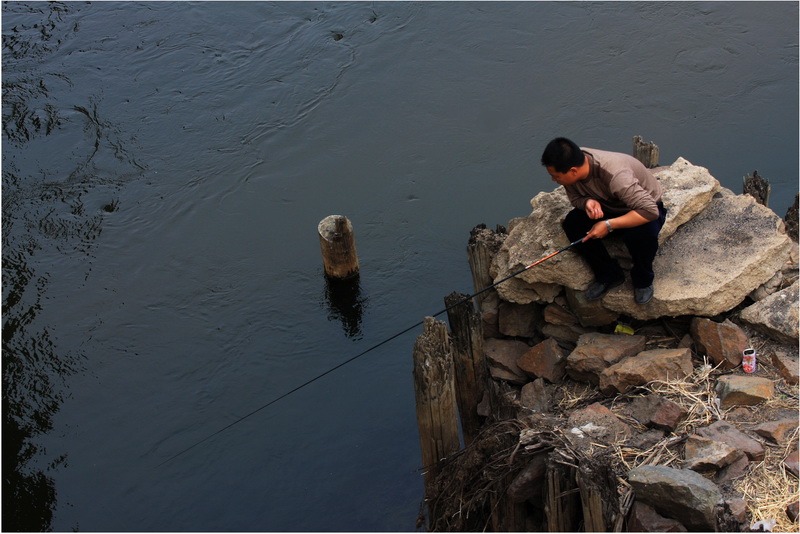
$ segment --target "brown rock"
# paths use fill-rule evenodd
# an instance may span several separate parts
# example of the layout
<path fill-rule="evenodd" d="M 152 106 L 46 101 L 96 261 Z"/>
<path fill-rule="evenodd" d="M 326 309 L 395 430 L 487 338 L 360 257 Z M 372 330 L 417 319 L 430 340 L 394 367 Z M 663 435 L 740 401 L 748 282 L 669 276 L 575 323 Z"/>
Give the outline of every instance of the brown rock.
<path fill-rule="evenodd" d="M 759 435 L 779 444 L 783 444 L 790 435 L 798 426 L 798 422 L 797 417 L 793 419 L 784 419 L 760 424 L 754 427 L 753 431 Z"/>
<path fill-rule="evenodd" d="M 722 468 L 717 475 L 716 481 L 718 485 L 722 485 L 743 477 L 746 473 L 750 462 L 744 452 L 738 449 L 737 449 L 739 457 L 728 465 Z"/>
<path fill-rule="evenodd" d="M 490 365 L 489 370 L 491 377 L 496 380 L 507 382 L 514 385 L 521 386 L 527 383 L 529 379 L 523 373 L 517 374 L 503 368 Z"/>
<path fill-rule="evenodd" d="M 787 506 L 786 511 L 787 517 L 792 521 L 797 521 L 800 513 L 800 501 L 796 501 Z"/>
<path fill-rule="evenodd" d="M 578 324 L 578 320 L 572 312 L 555 303 L 550 303 L 544 309 L 544 320 L 550 324 L 566 326 Z"/>
<path fill-rule="evenodd" d="M 653 394 L 646 395 L 633 398 L 628 406 L 630 414 L 636 420 L 643 425 L 648 425 L 650 422 L 650 418 L 660 404 L 666 398 Z"/>
<path fill-rule="evenodd" d="M 760 461 L 764 459 L 765 455 L 765 451 L 763 445 L 756 440 L 748 436 L 726 421 L 718 421 L 707 427 L 698 429 L 696 433 L 701 436 L 720 441 L 743 451 L 751 461 Z"/>
<path fill-rule="evenodd" d="M 776 351 L 771 354 L 771 359 L 772 363 L 778 371 L 781 376 L 785 379 L 787 383 L 795 385 L 798 384 L 799 379 L 798 374 L 798 359 L 792 357 L 788 354 L 782 351 Z"/>
<path fill-rule="evenodd" d="M 500 300 L 495 290 L 486 293 L 480 306 L 483 332 L 484 338 L 498 338 L 502 336 L 499 330 L 499 308 Z"/>
<path fill-rule="evenodd" d="M 587 327 L 591 327 L 604 326 L 613 323 L 619 317 L 619 313 L 611 311 L 603 307 L 600 301 L 587 301 L 581 292 L 570 288 L 566 288 L 565 293 L 570 309 L 574 312 L 582 326 Z"/>
<path fill-rule="evenodd" d="M 588 333 L 580 336 L 576 347 L 567 358 L 567 372 L 573 379 L 598 385 L 600 373 L 610 366 L 618 362 L 624 358 L 638 354 L 645 349 L 646 338 L 642 336 L 614 335 L 595 333 Z"/>
<path fill-rule="evenodd" d="M 509 302 L 501 302 L 499 306 L 499 329 L 501 333 L 507 336 L 532 337 L 536 336 L 537 325 L 541 323 L 542 315 L 541 307 L 536 304 L 517 304 Z"/>
<path fill-rule="evenodd" d="M 773 381 L 763 377 L 736 375 L 729 375 L 718 378 L 716 388 L 716 392 L 721 401 L 720 408 L 728 408 L 739 405 L 753 405 L 761 403 L 771 399 L 774 394 L 774 385 Z"/>
<path fill-rule="evenodd" d="M 607 368 L 600 374 L 599 381 L 600 390 L 605 394 L 623 393 L 632 387 L 645 384 L 654 380 L 665 380 L 686 377 L 693 372 L 690 349 L 656 349 L 642 352 L 635 356 L 627 358 Z"/>
<path fill-rule="evenodd" d="M 523 407 L 528 409 L 534 412 L 541 413 L 548 411 L 550 404 L 550 395 L 542 378 L 539 378 L 524 385 L 521 390 L 520 403 Z"/>
<path fill-rule="evenodd" d="M 556 383 L 561 381 L 565 373 L 567 355 L 564 351 L 554 339 L 550 338 L 531 348 L 516 361 L 517 365 L 524 373 L 532 378 L 542 377 L 552 383 Z"/>
<path fill-rule="evenodd" d="M 800 476 L 800 465 L 798 459 L 798 451 L 796 450 L 787 457 L 784 462 L 785 467 L 796 477 Z"/>
<path fill-rule="evenodd" d="M 591 331 L 578 325 L 556 325 L 545 323 L 542 327 L 542 336 L 553 338 L 563 346 L 574 348 L 581 336 Z"/>
<path fill-rule="evenodd" d="M 673 431 L 681 421 L 687 414 L 686 410 L 676 403 L 664 397 L 656 395 L 647 395 L 633 399 L 630 406 L 632 416 L 643 425 L 654 427 L 666 431 Z"/>
<path fill-rule="evenodd" d="M 593 442 L 599 441 L 609 443 L 614 443 L 627 440 L 634 434 L 632 427 L 620 419 L 610 410 L 597 402 L 585 408 L 574 412 L 569 417 L 565 433 L 573 444 L 579 446 L 586 446 Z"/>
<path fill-rule="evenodd" d="M 527 466 L 521 470 L 508 487 L 507 493 L 513 502 L 519 503 L 532 498 L 541 497 L 544 478 L 546 471 L 546 454 L 535 454 Z"/>
<path fill-rule="evenodd" d="M 636 434 L 624 444 L 627 445 L 625 446 L 645 450 L 647 450 L 651 448 L 664 438 L 664 432 L 657 429 L 652 429 L 645 432 Z"/>
<path fill-rule="evenodd" d="M 508 381 L 520 385 L 527 383 L 529 380 L 525 374 L 520 370 L 516 363 L 520 356 L 529 350 L 530 347 L 524 342 L 514 340 L 494 339 L 489 339 L 484 342 L 484 351 L 489 364 L 491 374 L 495 379 Z"/>
<path fill-rule="evenodd" d="M 483 417 L 488 417 L 491 413 L 491 404 L 489 392 L 486 390 L 484 390 L 482 399 L 477 406 L 476 410 L 478 414 Z"/>
<path fill-rule="evenodd" d="M 656 512 L 655 509 L 643 503 L 636 501 L 632 506 L 628 522 L 628 532 L 687 532 L 687 529 L 681 523 L 674 519 L 664 517 Z"/>
<path fill-rule="evenodd" d="M 724 443 L 697 435 L 691 435 L 687 440 L 685 446 L 685 457 L 686 467 L 695 471 L 701 471 L 712 470 L 717 471 L 738 459 L 742 454 L 739 450 Z"/>
<path fill-rule="evenodd" d="M 655 427 L 667 431 L 674 431 L 680 423 L 687 415 L 687 411 L 682 407 L 676 403 L 665 398 L 658 406 L 657 409 L 650 419 L 650 424 Z"/>
<path fill-rule="evenodd" d="M 747 518 L 747 506 L 746 502 L 743 498 L 739 497 L 733 497 L 726 501 L 731 514 L 736 521 L 740 523 L 744 523 Z"/>
<path fill-rule="evenodd" d="M 736 325 L 727 319 L 722 323 L 717 323 L 709 319 L 696 317 L 691 321 L 690 332 L 699 354 L 706 355 L 717 365 L 722 364 L 722 368 L 732 369 L 740 365 L 742 360 L 742 352 L 747 346 L 748 342 L 746 334 Z"/>

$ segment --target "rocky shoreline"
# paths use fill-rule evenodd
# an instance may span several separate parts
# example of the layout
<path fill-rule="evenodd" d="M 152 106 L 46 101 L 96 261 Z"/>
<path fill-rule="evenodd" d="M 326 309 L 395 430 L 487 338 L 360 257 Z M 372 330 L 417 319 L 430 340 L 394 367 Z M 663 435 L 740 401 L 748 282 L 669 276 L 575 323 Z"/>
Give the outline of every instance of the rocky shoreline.
<path fill-rule="evenodd" d="M 656 264 L 655 296 L 648 306 L 634 304 L 630 282 L 613 290 L 600 301 L 588 302 L 581 295 L 591 281 L 589 269 L 577 254 L 566 253 L 499 286 L 479 299 L 484 351 L 494 391 L 476 408 L 488 423 L 480 438 L 447 460 L 429 494 L 430 530 L 604 530 L 654 532 L 681 531 L 748 531 L 754 526 L 776 531 L 798 531 L 798 246 L 779 216 L 747 195 L 737 195 L 721 186 L 707 171 L 680 158 L 671 166 L 653 170 L 665 186 L 665 204 L 669 211 Z M 559 223 L 569 206 L 562 188 L 532 198 L 533 212 L 491 232 L 482 225 L 473 230 L 469 247 L 490 260 L 472 264 L 476 290 L 567 244 Z M 758 365 L 752 374 L 742 370 L 742 351 L 754 347 Z M 625 247 L 608 239 L 609 250 L 625 267 Z M 554 484 L 576 501 L 554 497 Z M 502 398 L 503 407 L 489 406 L 489 398 Z M 489 497 L 504 492 L 507 504 Z"/>

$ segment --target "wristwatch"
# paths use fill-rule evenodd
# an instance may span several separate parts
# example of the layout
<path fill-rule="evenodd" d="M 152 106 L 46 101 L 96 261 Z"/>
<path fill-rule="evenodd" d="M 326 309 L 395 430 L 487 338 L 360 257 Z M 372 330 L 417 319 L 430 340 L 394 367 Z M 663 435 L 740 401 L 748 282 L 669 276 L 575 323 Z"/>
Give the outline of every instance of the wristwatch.
<path fill-rule="evenodd" d="M 609 233 L 613 232 L 613 229 L 611 225 L 609 220 L 606 220 L 604 221 Z"/>

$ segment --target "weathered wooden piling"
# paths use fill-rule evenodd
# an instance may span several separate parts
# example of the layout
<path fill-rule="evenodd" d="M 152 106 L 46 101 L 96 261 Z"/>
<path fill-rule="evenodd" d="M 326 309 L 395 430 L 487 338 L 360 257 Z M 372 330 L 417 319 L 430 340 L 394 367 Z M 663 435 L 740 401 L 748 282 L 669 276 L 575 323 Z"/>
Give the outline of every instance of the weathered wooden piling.
<path fill-rule="evenodd" d="M 591 485 L 591 479 L 586 477 L 579 471 L 577 478 L 581 504 L 583 513 L 584 529 L 587 532 L 604 532 L 608 531 L 603 500 L 599 491 Z"/>
<path fill-rule="evenodd" d="M 490 270 L 492 259 L 502 245 L 507 232 L 504 226 L 498 225 L 496 231 L 489 230 L 484 223 L 476 226 L 471 230 L 467 248 L 468 259 L 473 281 L 473 286 L 476 293 L 491 285 L 494 281 L 490 274 Z M 476 296 L 477 306 L 479 310 L 488 293 L 482 293 Z"/>
<path fill-rule="evenodd" d="M 653 168 L 658 166 L 659 154 L 659 147 L 652 142 L 645 143 L 641 136 L 633 136 L 633 156 L 643 163 L 648 168 Z"/>
<path fill-rule="evenodd" d="M 478 414 L 478 406 L 487 392 L 488 373 L 483 352 L 483 333 L 481 315 L 474 307 L 472 300 L 465 300 L 470 296 L 454 292 L 444 298 L 450 327 L 454 352 L 454 364 L 456 396 L 465 445 L 468 446 L 478 434 L 486 418 Z M 463 301 L 461 305 L 455 305 Z"/>
<path fill-rule="evenodd" d="M 422 334 L 416 339 L 413 350 L 413 372 L 415 387 L 416 409 L 426 489 L 437 474 L 437 465 L 440 460 L 459 450 L 460 446 L 454 381 L 453 350 L 445 323 L 425 316 Z"/>
<path fill-rule="evenodd" d="M 758 171 L 754 170 L 752 175 L 747 175 L 743 177 L 743 194 L 748 194 L 754 198 L 755 198 L 758 203 L 768 207 L 771 188 L 769 181 L 759 175 Z"/>
<path fill-rule="evenodd" d="M 798 241 L 798 198 L 799 196 L 796 192 L 792 206 L 790 205 L 784 218 L 787 235 L 796 242 Z"/>
<path fill-rule="evenodd" d="M 492 512 L 491 517 L 491 530 L 494 532 L 522 532 L 529 531 L 525 504 L 516 502 L 508 496 L 508 489 L 515 476 L 510 474 L 496 481 L 494 490 L 490 498 Z"/>
<path fill-rule="evenodd" d="M 579 490 L 576 486 L 574 468 L 551 461 L 546 474 L 547 485 L 545 509 L 547 520 L 548 532 L 576 532 L 581 515 L 578 511 L 580 506 Z"/>
<path fill-rule="evenodd" d="M 336 279 L 348 279 L 359 273 L 359 264 L 355 244 L 354 234 L 352 224 L 346 217 L 339 215 L 332 215 L 323 219 L 318 226 L 318 231 L 326 276 Z"/>

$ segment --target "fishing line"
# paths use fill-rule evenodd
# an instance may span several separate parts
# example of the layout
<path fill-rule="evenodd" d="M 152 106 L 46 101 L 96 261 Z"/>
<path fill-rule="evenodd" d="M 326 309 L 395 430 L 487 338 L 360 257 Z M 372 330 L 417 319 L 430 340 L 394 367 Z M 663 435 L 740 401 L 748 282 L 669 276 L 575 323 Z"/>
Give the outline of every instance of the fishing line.
<path fill-rule="evenodd" d="M 190 450 L 209 440 L 252 416 L 340 368 L 415 328 L 424 324 L 424 319 L 374 345 L 292 389 L 234 421 L 161 462 L 157 467 L 161 466 L 184 454 Z M 475 297 L 545 261 L 565 251 L 583 241 L 583 237 L 536 261 L 469 296 L 435 313 L 431 317 L 436 317 L 471 300 Z"/>

